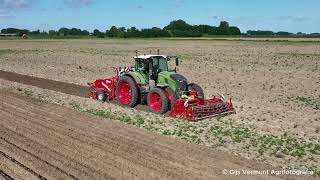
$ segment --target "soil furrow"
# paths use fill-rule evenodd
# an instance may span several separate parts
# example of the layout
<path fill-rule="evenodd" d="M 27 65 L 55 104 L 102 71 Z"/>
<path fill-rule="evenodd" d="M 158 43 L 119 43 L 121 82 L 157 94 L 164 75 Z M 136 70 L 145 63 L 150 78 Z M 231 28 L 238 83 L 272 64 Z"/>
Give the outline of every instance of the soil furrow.
<path fill-rule="evenodd" d="M 122 128 L 118 128 L 116 132 L 107 130 L 110 128 L 116 128 L 113 123 L 101 123 L 101 119 L 97 119 L 95 118 L 90 121 L 86 121 L 86 123 L 73 123 L 76 121 L 81 121 L 83 120 L 78 118 L 78 113 L 70 113 L 70 110 L 67 108 L 62 108 L 58 106 L 51 106 L 50 111 L 46 108 L 46 104 L 42 103 L 37 106 L 37 111 L 34 113 L 31 112 L 32 108 L 32 104 L 28 104 L 23 108 L 16 106 L 12 106 L 29 114 L 34 114 L 35 116 L 41 114 L 45 116 L 49 116 L 51 114 L 60 118 L 54 118 L 54 122 L 61 122 L 61 126 L 69 125 L 69 123 L 72 128 L 73 126 L 72 130 L 77 130 L 77 128 L 81 128 L 80 132 L 84 132 L 84 134 L 95 132 L 89 135 L 103 135 L 107 133 L 115 135 L 118 140 L 120 136 L 129 140 L 132 141 L 138 140 L 144 137 L 145 130 L 141 129 L 137 130 L 134 128 L 126 126 L 122 126 Z M 172 141 L 166 141 L 166 143 L 162 143 L 162 141 L 154 141 L 155 136 L 150 136 L 154 138 L 147 139 L 139 143 L 144 143 L 145 145 L 152 144 L 159 146 L 164 150 L 173 151 L 176 149 L 173 145 L 178 146 Z M 21 97 L 13 99 L 22 103 L 25 101 L 25 98 Z M 131 136 L 122 135 L 123 133 L 127 133 Z M 59 114 L 55 113 L 56 109 L 60 112 Z M 188 148 L 188 146 L 180 147 L 181 148 Z M 68 120 L 64 119 L 68 116 Z M 14 97 L 10 96 L 9 99 Z M 91 131 L 92 128 L 95 131 Z M 5 96 L 1 98 L 6 98 Z"/>
<path fill-rule="evenodd" d="M 232 168 L 261 169 L 269 167 L 253 161 L 231 156 L 224 153 L 171 138 L 165 137 L 136 128 L 111 121 L 105 121 L 84 113 L 78 113 L 72 110 L 55 105 L 43 103 L 28 97 L 21 97 L 10 93 L 2 92 L 0 96 L 0 144 L 0 150 L 46 178 L 55 179 L 68 179 L 72 178 L 87 179 L 206 179 L 219 179 L 225 176 L 221 173 L 224 168 Z M 245 179 L 277 179 L 273 176 L 246 176 Z"/>
<path fill-rule="evenodd" d="M 42 180 L 46 180 L 46 178 L 36 172 L 23 164 L 16 160 L 12 157 L 6 154 L 0 150 L 0 155 L 4 156 L 5 157 L 13 162 L 17 164 L 21 167 L 30 172 L 34 175 L 38 177 L 38 178 Z"/>
<path fill-rule="evenodd" d="M 0 137 L 0 139 L 4 141 L 4 142 L 8 144 L 14 148 L 16 148 L 29 155 L 32 156 L 37 159 L 37 160 L 42 161 L 49 166 L 51 166 L 55 169 L 63 174 L 64 174 L 72 178 L 73 179 L 78 179 L 75 176 L 66 172 L 60 168 L 56 166 L 53 165 L 45 160 L 44 160 L 37 156 L 20 147 L 13 143 L 12 143 L 4 138 Z"/>
<path fill-rule="evenodd" d="M 16 145 L 17 144 L 19 144 L 19 142 L 15 144 L 10 142 L 5 139 L 1 139 L 0 144 L 1 142 L 1 151 L 3 151 L 11 156 L 13 156 L 21 162 L 27 166 L 33 169 L 35 169 L 44 176 L 50 179 L 54 178 L 55 179 L 69 179 L 73 176 L 69 176 L 68 173 L 63 172 L 63 170 L 58 170 L 61 169 L 57 167 L 39 157 L 40 155 L 37 151 L 33 151 L 33 153 L 30 152 Z M 53 163 L 56 161 L 52 161 Z"/>
<path fill-rule="evenodd" d="M 0 155 L 0 169 L 8 175 L 14 179 L 25 179 L 34 180 L 38 180 L 39 178 L 23 167 L 13 161 L 2 155 Z M 2 152 L 3 152 L 12 157 L 16 157 L 14 158 L 23 164 L 26 165 L 29 163 L 26 164 L 22 162 L 25 162 L 23 161 L 17 157 L 11 154 L 11 152 L 6 153 L 6 151 L 2 148 Z M 0 142 L 1 146 L 2 144 L 2 142 Z M 12 151 L 14 151 L 13 149 Z M 44 176 L 43 174 L 42 176 Z"/>
<path fill-rule="evenodd" d="M 12 177 L 0 169 L 0 174 L 4 179 L 9 180 L 14 180 Z"/>
<path fill-rule="evenodd" d="M 84 86 L 76 84 L 63 82 L 44 78 L 42 78 L 31 76 L 20 74 L 13 72 L 6 71 L 0 70 L 0 78 L 6 80 L 24 84 L 27 85 L 35 86 L 44 89 L 52 90 L 54 91 L 63 93 L 80 97 L 85 97 L 89 98 L 88 94 L 90 89 L 89 86 Z M 140 104 L 135 107 L 135 108 L 143 111 L 148 111 L 148 108 L 144 105 L 140 105 Z M 112 103 L 116 105 L 117 101 L 109 101 L 105 103 Z"/>
<path fill-rule="evenodd" d="M 149 148 L 144 148 L 139 151 L 133 151 L 135 148 L 135 144 L 133 147 L 125 145 L 130 142 L 131 141 L 126 141 L 122 143 L 120 142 L 122 145 L 120 149 L 118 144 L 110 146 L 112 144 L 114 144 L 113 141 L 109 141 L 109 138 L 106 139 L 110 142 L 103 142 L 100 144 L 95 143 L 101 141 L 99 138 L 94 141 L 91 140 L 86 137 L 82 137 L 86 140 L 85 141 L 78 139 L 82 143 L 90 145 L 90 147 L 97 147 L 96 151 L 100 151 L 99 155 L 104 155 L 106 150 L 110 155 L 113 151 L 113 156 L 116 155 L 116 159 L 120 159 L 122 153 L 130 153 L 129 157 L 122 157 L 121 159 L 125 159 L 129 162 L 134 160 L 137 156 L 142 159 L 138 162 L 139 163 L 135 162 L 136 165 L 140 165 L 142 167 L 148 167 L 149 171 L 152 169 L 156 171 L 156 165 L 160 163 L 163 164 L 165 170 L 168 164 L 174 164 L 179 165 L 173 162 L 177 157 L 172 157 L 171 160 L 169 156 L 167 159 L 165 157 L 169 155 L 159 152 L 161 157 L 155 158 L 159 155 L 152 157 L 152 154 L 147 153 Z M 34 129 L 35 127 L 31 130 L 26 133 L 36 137 L 38 136 L 34 132 L 40 134 L 47 132 L 45 133 L 51 134 L 53 138 L 60 134 L 54 134 L 57 132 L 62 132 L 59 129 L 53 130 L 50 128 L 44 126 L 39 128 Z M 20 122 L 20 126 L 26 121 L 27 123 L 31 119 L 24 117 L 20 117 L 25 121 Z M 90 151 L 86 151 L 79 153 L 83 155 Z M 176 170 L 172 169 L 172 173 L 177 173 L 178 169 Z M 179 155 L 178 154 L 178 157 L 182 159 L 186 157 Z M 77 148 L 86 149 L 86 147 L 81 146 Z M 37 122 L 31 122 L 28 124 L 37 124 Z M 28 129 L 27 124 L 23 129 L 25 130 Z M 51 143 L 50 140 L 46 139 L 47 143 Z M 68 141 L 66 145 L 64 141 L 65 147 L 68 147 Z M 73 141 L 78 137 L 72 137 Z M 113 164 L 114 166 L 119 163 L 114 162 Z M 59 141 L 64 138 L 62 137 L 56 141 Z M 72 152 L 72 148 L 67 150 L 68 151 Z M 13 122 L 10 127 L 14 127 Z M 138 153 L 141 151 L 146 153 Z M 93 155 L 88 154 L 89 157 Z M 204 168 L 210 168 L 208 167 L 201 167 Z M 49 124 L 48 122 L 44 124 Z M 158 152 L 153 152 L 156 154 Z M 192 163 L 197 163 L 196 161 Z M 104 151 L 100 150 L 105 149 Z M 45 131 L 42 129 L 46 129 Z M 61 143 L 60 145 L 59 147 L 61 147 Z M 159 167 L 157 170 L 159 171 Z M 55 145 L 58 146 L 59 144 Z M 53 132 L 53 134 L 50 133 Z M 189 172 L 184 172 L 187 173 Z"/>
<path fill-rule="evenodd" d="M 102 156 L 96 152 L 98 151 L 92 148 L 88 147 L 74 147 L 79 145 L 72 141 L 69 145 L 62 145 L 63 137 L 58 139 L 55 135 L 49 133 L 49 129 L 43 130 L 40 128 L 28 128 L 20 123 L 21 130 L 28 135 L 28 138 L 18 133 L 13 133 L 15 129 L 11 129 L 15 124 L 10 124 L 4 132 L 6 138 L 16 143 L 32 152 L 37 152 L 37 154 L 48 161 L 53 163 L 57 166 L 59 166 L 65 170 L 72 172 L 74 174 L 85 177 L 89 174 L 94 174 L 98 175 L 104 173 L 93 168 L 101 166 L 108 172 L 120 172 L 123 167 L 119 167 L 115 169 L 115 165 L 119 164 L 112 160 L 112 153 L 108 158 L 108 163 L 102 163 L 99 161 L 92 161 L 92 152 L 98 156 Z M 42 137 L 45 132 L 48 137 Z M 69 141 L 66 137 L 65 139 Z"/>
<path fill-rule="evenodd" d="M 105 142 L 103 139 L 99 138 L 102 137 L 103 134 L 94 141 L 96 142 L 100 142 L 97 147 L 102 146 L 102 148 L 104 144 L 108 144 L 117 141 L 115 140 L 120 138 L 117 135 L 121 134 L 119 133 L 115 133 L 113 138 L 112 136 L 108 136 L 108 141 L 111 137 L 113 141 L 109 142 Z M 153 153 L 157 154 L 160 152 L 154 152 L 146 153 L 148 152 L 148 148 L 145 148 L 142 150 L 145 152 L 143 156 L 152 156 Z M 177 159 L 186 157 L 182 155 L 178 156 L 180 157 L 168 157 L 167 161 L 173 162 Z M 83 137 L 72 137 L 73 138 L 77 138 L 81 140 L 84 139 L 87 141 L 90 139 L 86 140 L 88 138 L 84 136 Z M 136 140 L 140 138 L 132 137 L 134 138 L 130 138 L 129 141 L 138 141 Z M 82 131 L 77 131 L 79 132 L 71 132 L 71 135 L 75 133 L 79 136 L 79 134 L 83 134 L 80 132 Z M 63 125 L 63 123 L 69 124 L 67 123 L 71 121 L 63 121 L 61 125 L 62 127 Z M 149 142 L 145 143 L 144 141 L 143 144 L 147 147 L 148 147 Z M 66 132 L 65 133 L 71 137 L 70 134 L 70 131 Z M 45 125 L 53 124 L 53 123 L 49 122 L 44 124 Z M 94 132 L 96 132 L 96 134 L 100 134 L 98 132 L 103 129 L 101 129 Z M 108 131 L 110 132 L 104 132 L 104 133 L 108 133 L 110 135 L 111 132 L 112 135 L 112 132 Z M 125 142 L 122 144 L 127 144 L 130 142 Z M 89 133 L 89 131 L 88 131 L 84 133 L 82 133 L 85 134 Z M 135 136 L 135 133 L 132 133 L 132 136 Z M 37 109 L 41 109 L 41 107 L 37 107 Z M 116 144 L 116 147 L 120 146 L 118 145 L 120 144 Z M 29 111 L 28 113 L 33 113 Z M 92 136 L 95 136 L 93 133 Z M 166 156 L 164 155 L 161 157 L 165 156 L 164 159 Z M 54 124 L 58 124 L 59 123 L 55 123 Z M 105 147 L 103 148 L 107 148 L 109 147 Z M 68 129 L 69 127 L 65 128 Z M 97 127 L 97 125 L 94 126 Z M 60 128 L 56 129 L 59 130 L 59 129 Z M 121 155 L 120 152 L 119 155 Z M 48 114 L 43 114 L 46 115 Z M 48 118 L 47 116 L 46 119 Z M 36 123 L 38 122 L 33 122 Z M 68 117 L 70 117 L 69 115 Z M 70 128 L 72 128 L 71 126 Z M 94 143 L 96 144 L 98 143 Z M 172 150 L 174 150 L 173 148 Z"/>
<path fill-rule="evenodd" d="M 45 89 L 47 89 L 64 93 L 77 96 L 83 97 L 87 97 L 87 92 L 88 94 L 89 89 L 87 86 L 83 86 L 75 84 L 62 82 L 57 81 L 43 78 L 36 77 L 25 75 L 19 74 L 17 73 L 0 70 L 0 78 L 3 79 L 20 83 L 28 85 L 36 86 Z"/>
<path fill-rule="evenodd" d="M 163 160 L 163 158 L 156 158 L 151 156 L 146 153 L 140 153 L 140 151 L 133 151 L 134 147 L 130 146 L 127 146 L 126 143 L 130 143 L 130 141 L 125 141 L 119 150 L 119 145 L 117 144 L 115 148 L 112 148 L 114 147 L 109 145 L 114 144 L 113 141 L 103 143 L 96 145 L 95 141 L 101 141 L 98 139 L 92 142 L 90 139 L 86 139 L 91 143 L 88 145 L 102 149 L 106 149 L 104 151 L 100 151 L 100 155 L 104 155 L 106 150 L 109 154 L 116 155 L 116 159 L 125 159 L 129 162 L 134 160 L 137 156 L 142 159 L 138 162 L 135 162 L 136 165 L 141 165 L 141 168 L 145 169 L 145 167 L 149 167 L 147 169 L 151 170 L 152 169 L 160 171 L 158 170 L 160 169 L 155 167 L 161 160 L 166 168 L 167 164 L 173 164 L 174 162 L 170 160 L 169 158 L 170 162 L 166 162 L 169 160 Z M 33 132 L 35 132 L 39 134 L 44 133 L 48 133 L 52 135 L 52 137 L 56 137 L 56 134 L 52 134 L 49 132 L 51 132 L 50 128 L 42 127 L 34 129 L 36 127 L 32 127 L 34 128 L 26 133 L 32 137 L 36 137 L 39 136 Z M 20 118 L 24 120 L 19 123 L 19 127 L 20 126 L 24 123 L 30 121 L 30 118 L 26 118 L 26 116 L 20 116 Z M 28 124 L 37 124 L 37 122 L 31 122 L 26 124 L 26 126 L 22 128 L 25 132 L 28 128 Z M 129 153 L 129 156 L 120 158 L 124 150 L 125 153 Z M 51 143 L 49 139 L 45 139 L 46 143 Z M 15 126 L 15 124 L 11 123 L 12 124 L 8 127 L 10 128 Z M 80 153 L 84 156 L 85 152 L 90 152 L 89 149 L 88 151 L 82 152 Z M 53 131 L 54 132 L 60 132 L 62 131 L 58 129 Z M 143 148 L 141 151 L 143 152 L 147 150 L 148 149 Z M 63 137 L 61 137 L 61 138 L 56 141 L 62 141 Z M 52 147 L 54 148 L 56 147 L 60 144 L 57 144 Z M 114 167 L 118 163 L 112 163 Z M 178 173 L 173 170 L 172 168 L 172 173 Z M 162 153 L 163 157 L 167 155 Z M 16 112 L 15 115 L 16 115 L 20 114 Z M 81 141 L 86 144 L 87 144 L 85 141 Z M 93 155 L 89 154 L 88 154 L 89 157 Z M 85 149 L 82 147 L 77 147 L 83 149 Z M 69 148 L 70 153 L 72 152 L 72 148 L 71 151 Z M 65 145 L 66 148 L 69 145 Z M 101 166 L 106 165 L 105 163 Z M 11 122 L 9 120 L 8 123 L 10 123 Z M 42 129 L 46 129 L 45 131 Z M 58 147 L 61 147 L 61 143 L 60 146 Z M 130 154 L 132 153 L 133 155 Z M 110 157 L 109 160 L 110 162 Z"/>
<path fill-rule="evenodd" d="M 38 180 L 39 178 L 32 173 L 10 159 L 2 155 L 0 155 L 0 169 L 14 179 L 21 179 Z M 14 151 L 14 149 L 10 149 L 10 151 L 6 151 L 4 148 L 5 145 L 3 145 L 2 141 L 0 141 L 0 145 L 4 147 L 1 147 L 0 150 L 1 151 L 10 156 L 15 158 L 15 160 L 20 162 L 31 169 L 36 169 L 36 168 L 28 166 L 28 163 L 26 163 L 18 157 L 12 154 L 12 151 Z M 46 176 L 42 174 L 42 176 L 48 177 Z M 37 172 L 40 173 L 42 172 Z"/>

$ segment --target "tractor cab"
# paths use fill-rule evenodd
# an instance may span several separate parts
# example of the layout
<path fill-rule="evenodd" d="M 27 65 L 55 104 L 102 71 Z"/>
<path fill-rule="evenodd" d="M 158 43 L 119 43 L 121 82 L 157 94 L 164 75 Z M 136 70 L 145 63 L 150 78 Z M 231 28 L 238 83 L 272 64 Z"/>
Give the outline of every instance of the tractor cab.
<path fill-rule="evenodd" d="M 163 72 L 172 71 L 176 71 L 174 70 L 169 70 L 168 63 L 171 57 L 163 55 L 140 55 L 138 56 L 134 56 L 135 62 L 135 70 L 145 75 L 145 76 L 148 80 L 152 80 L 156 82 L 157 82 L 159 73 Z M 176 65 L 179 65 L 178 60 L 176 57 Z"/>

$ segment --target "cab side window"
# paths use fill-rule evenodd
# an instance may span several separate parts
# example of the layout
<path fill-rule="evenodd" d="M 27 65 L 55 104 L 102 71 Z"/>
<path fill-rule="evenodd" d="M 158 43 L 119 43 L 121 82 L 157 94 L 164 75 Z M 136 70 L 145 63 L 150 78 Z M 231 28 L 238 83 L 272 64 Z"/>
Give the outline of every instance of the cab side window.
<path fill-rule="evenodd" d="M 155 72 L 159 69 L 159 65 L 158 60 L 157 58 L 153 58 L 153 72 Z"/>

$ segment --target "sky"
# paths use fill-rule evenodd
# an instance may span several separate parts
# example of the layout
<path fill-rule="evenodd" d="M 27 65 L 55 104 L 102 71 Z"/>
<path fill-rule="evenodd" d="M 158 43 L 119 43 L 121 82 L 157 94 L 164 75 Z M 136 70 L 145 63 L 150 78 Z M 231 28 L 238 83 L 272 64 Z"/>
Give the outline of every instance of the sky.
<path fill-rule="evenodd" d="M 65 27 L 69 28 L 74 27 L 84 29 L 91 31 L 98 29 L 102 31 L 109 29 L 112 25 L 123 26 L 128 28 L 134 26 L 138 28 L 164 27 L 174 20 L 181 19 L 192 25 L 206 24 L 214 26 L 218 26 L 220 21 L 228 21 L 230 25 L 239 27 L 243 33 L 249 30 L 265 30 L 312 33 L 313 32 L 320 32 L 320 0 L 223 0 L 122 0 L 0 0 L 0 29 L 9 27 L 24 28 L 32 30 L 56 30 L 61 27 Z"/>

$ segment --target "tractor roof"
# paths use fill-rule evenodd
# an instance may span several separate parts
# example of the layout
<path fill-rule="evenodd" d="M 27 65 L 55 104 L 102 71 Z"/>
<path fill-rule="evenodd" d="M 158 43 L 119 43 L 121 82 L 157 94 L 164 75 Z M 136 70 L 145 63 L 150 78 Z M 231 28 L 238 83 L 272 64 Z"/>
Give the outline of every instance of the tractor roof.
<path fill-rule="evenodd" d="M 159 57 L 160 56 L 164 58 L 168 58 L 167 57 L 166 55 L 154 55 L 148 54 L 150 55 L 142 55 L 134 56 L 135 60 L 136 58 L 143 59 L 147 59 L 153 57 Z"/>

